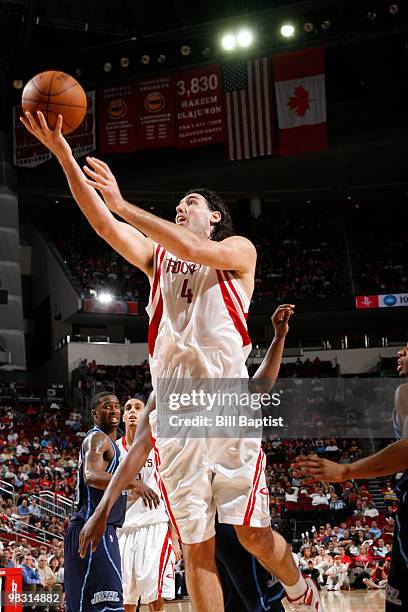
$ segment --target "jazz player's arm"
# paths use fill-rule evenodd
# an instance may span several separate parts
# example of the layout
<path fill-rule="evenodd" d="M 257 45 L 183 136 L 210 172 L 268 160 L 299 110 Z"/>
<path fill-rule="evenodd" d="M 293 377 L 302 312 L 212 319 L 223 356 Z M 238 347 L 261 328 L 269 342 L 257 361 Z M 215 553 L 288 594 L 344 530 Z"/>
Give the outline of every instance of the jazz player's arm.
<path fill-rule="evenodd" d="M 152 447 L 150 435 L 149 416 L 150 412 L 154 409 L 154 401 L 148 401 L 146 408 L 142 413 L 138 423 L 135 438 L 126 458 L 120 465 L 110 480 L 102 498 L 95 511 L 85 524 L 80 533 L 79 546 L 79 554 L 84 558 L 89 545 L 92 544 L 92 549 L 94 552 L 106 528 L 106 524 L 109 513 L 116 500 L 123 490 L 127 488 L 131 482 L 139 473 L 146 461 Z"/>
<path fill-rule="evenodd" d="M 408 384 L 401 384 L 396 390 L 395 395 L 395 401 L 396 415 L 397 421 L 401 428 L 403 438 L 408 438 Z"/>
<path fill-rule="evenodd" d="M 49 129 L 42 113 L 38 112 L 37 120 L 29 113 L 20 119 L 29 132 L 40 140 L 57 158 L 66 176 L 72 195 L 93 228 L 99 236 L 103 239 L 117 252 L 128 261 L 143 271 L 150 277 L 153 270 L 153 242 L 137 229 L 117 220 L 96 191 L 87 184 L 85 176 L 73 156 L 69 145 L 61 133 L 62 117 L 59 116 L 54 130 Z"/>
<path fill-rule="evenodd" d="M 282 358 L 286 336 L 289 330 L 288 322 L 294 311 L 295 305 L 291 304 L 283 304 L 278 307 L 272 316 L 271 320 L 274 328 L 274 338 L 261 364 L 250 381 L 250 389 L 252 393 L 268 393 L 274 385 L 278 375 Z"/>
<path fill-rule="evenodd" d="M 408 439 L 403 439 L 398 441 L 369 457 L 361 459 L 351 464 L 341 464 L 328 460 L 319 458 L 314 456 L 304 457 L 297 457 L 293 465 L 296 474 L 308 481 L 341 482 L 353 479 L 368 479 L 391 475 L 408 469 Z"/>
<path fill-rule="evenodd" d="M 108 207 L 134 227 L 179 258 L 218 269 L 235 271 L 239 273 L 253 272 L 256 264 L 256 251 L 254 245 L 248 240 L 241 236 L 232 236 L 218 242 L 199 237 L 187 228 L 165 220 L 125 201 L 121 195 L 114 176 L 106 163 L 88 156 L 87 160 L 93 170 L 84 166 L 84 171 L 91 178 L 87 180 L 88 185 L 101 192 Z"/>

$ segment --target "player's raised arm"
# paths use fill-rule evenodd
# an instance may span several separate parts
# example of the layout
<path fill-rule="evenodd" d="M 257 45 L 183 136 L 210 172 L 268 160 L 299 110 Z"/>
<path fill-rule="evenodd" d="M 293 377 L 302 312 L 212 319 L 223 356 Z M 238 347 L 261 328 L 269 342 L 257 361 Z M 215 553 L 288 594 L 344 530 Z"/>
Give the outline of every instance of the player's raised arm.
<path fill-rule="evenodd" d="M 63 136 L 61 131 L 63 119 L 59 116 L 54 130 L 49 129 L 43 114 L 39 111 L 36 118 L 28 112 L 20 119 L 26 129 L 51 151 L 58 160 L 66 176 L 72 195 L 86 217 L 98 235 L 114 248 L 117 252 L 132 264 L 139 268 L 150 277 L 153 269 L 153 242 L 136 229 L 118 221 L 112 214 L 96 191 L 87 185 L 85 176 L 73 156 L 70 146 Z M 116 190 L 120 193 L 116 183 Z"/>
<path fill-rule="evenodd" d="M 250 388 L 251 392 L 266 393 L 270 391 L 274 384 L 278 376 L 282 358 L 286 336 L 289 330 L 288 322 L 290 318 L 294 313 L 295 304 L 283 304 L 278 307 L 271 318 L 275 333 L 274 338 L 262 362 L 252 378 L 250 384 Z"/>
<path fill-rule="evenodd" d="M 160 218 L 126 201 L 118 195 L 114 177 L 108 165 L 100 160 L 89 156 L 87 160 L 91 168 L 84 166 L 84 170 L 88 176 L 87 184 L 100 192 L 109 208 L 129 223 L 176 256 L 183 260 L 193 262 L 215 268 L 243 272 L 254 271 L 256 263 L 256 250 L 252 243 L 242 236 L 230 236 L 220 241 L 209 240 L 210 232 L 201 231 L 204 227 L 200 225 L 204 219 L 196 217 L 197 224 L 187 227 L 182 221 L 174 223 Z M 193 194 L 186 195 L 177 208 L 177 217 L 186 219 L 189 214 L 189 207 L 198 204 L 197 209 L 202 210 L 200 199 Z M 221 213 L 217 211 L 209 211 L 210 215 L 210 226 L 220 221 Z"/>
<path fill-rule="evenodd" d="M 350 464 L 341 464 L 314 456 L 302 457 L 297 457 L 292 466 L 298 476 L 310 481 L 337 482 L 342 482 L 353 479 L 369 479 L 378 477 L 391 475 L 408 469 L 408 440 L 404 439 L 398 441 L 369 457 L 364 458 Z"/>
<path fill-rule="evenodd" d="M 91 545 L 94 552 L 106 528 L 106 524 L 109 513 L 115 502 L 123 490 L 127 489 L 134 479 L 139 473 L 147 459 L 152 446 L 150 437 L 149 416 L 150 412 L 154 409 L 154 401 L 148 403 L 140 418 L 137 429 L 134 441 L 125 460 L 121 462 L 120 466 L 112 477 L 101 500 L 92 516 L 85 524 L 81 531 L 79 541 L 79 553 L 82 558 L 85 557 L 89 545 Z"/>

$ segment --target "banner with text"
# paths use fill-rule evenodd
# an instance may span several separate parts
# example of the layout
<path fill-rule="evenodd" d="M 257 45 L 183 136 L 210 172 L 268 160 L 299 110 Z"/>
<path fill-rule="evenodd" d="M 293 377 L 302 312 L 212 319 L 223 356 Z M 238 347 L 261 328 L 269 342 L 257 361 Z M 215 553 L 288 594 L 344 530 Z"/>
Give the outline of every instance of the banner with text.
<path fill-rule="evenodd" d="M 220 69 L 220 65 L 210 65 L 177 73 L 174 76 L 176 96 L 176 120 L 177 148 L 190 148 L 223 142 L 225 137 L 224 128 Z"/>
<path fill-rule="evenodd" d="M 138 82 L 137 87 L 136 104 L 138 121 L 137 126 L 138 131 L 137 138 L 137 148 L 142 149 L 167 147 L 175 145 L 174 110 L 174 80 L 170 75 L 161 77 L 143 80 Z"/>
<path fill-rule="evenodd" d="M 136 83 L 129 83 L 118 85 L 105 87 L 100 91 L 99 106 L 99 149 L 101 153 L 105 153 L 128 152 L 136 150 L 137 146 L 136 137 Z"/>
<path fill-rule="evenodd" d="M 408 293 L 404 293 L 402 294 L 385 294 L 362 296 L 356 296 L 355 301 L 357 309 L 370 309 L 379 308 L 402 307 L 408 307 Z"/>
<path fill-rule="evenodd" d="M 22 116 L 22 107 L 19 105 L 13 107 L 13 165 L 20 167 L 33 168 L 51 159 L 52 155 L 49 150 L 45 147 L 33 136 L 29 133 L 20 120 L 20 116 Z"/>

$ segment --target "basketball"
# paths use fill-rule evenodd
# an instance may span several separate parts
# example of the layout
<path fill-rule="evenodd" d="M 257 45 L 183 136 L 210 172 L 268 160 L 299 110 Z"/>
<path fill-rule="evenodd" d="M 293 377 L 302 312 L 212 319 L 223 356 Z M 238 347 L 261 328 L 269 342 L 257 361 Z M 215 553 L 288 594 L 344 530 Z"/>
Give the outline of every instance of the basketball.
<path fill-rule="evenodd" d="M 58 116 L 60 113 L 63 117 L 62 133 L 65 135 L 74 131 L 82 122 L 85 116 L 87 108 L 87 101 L 85 92 L 79 83 L 71 76 L 63 72 L 57 71 L 46 71 L 36 75 L 28 82 L 24 88 L 22 96 L 22 107 L 24 112 L 28 111 L 35 116 L 37 111 L 42 111 L 50 128 L 54 130 Z"/>

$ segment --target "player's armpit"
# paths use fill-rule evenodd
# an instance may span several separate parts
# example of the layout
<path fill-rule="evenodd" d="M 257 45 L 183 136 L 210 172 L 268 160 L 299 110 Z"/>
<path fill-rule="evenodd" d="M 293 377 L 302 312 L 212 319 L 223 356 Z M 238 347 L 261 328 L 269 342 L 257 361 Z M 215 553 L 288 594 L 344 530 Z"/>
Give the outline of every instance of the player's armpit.
<path fill-rule="evenodd" d="M 117 221 L 102 228 L 98 233 L 114 250 L 130 263 L 141 270 L 151 279 L 153 272 L 153 241 L 137 229 L 124 222 Z"/>
<path fill-rule="evenodd" d="M 247 238 L 240 236 L 231 236 L 219 242 L 208 240 L 204 240 L 194 241 L 191 246 L 191 251 L 189 254 L 189 260 L 197 263 L 221 270 L 228 270 L 242 272 L 248 272 L 255 269 L 257 256 L 256 250 L 253 244 Z"/>

